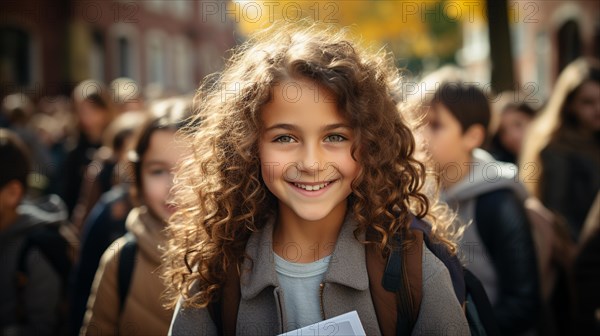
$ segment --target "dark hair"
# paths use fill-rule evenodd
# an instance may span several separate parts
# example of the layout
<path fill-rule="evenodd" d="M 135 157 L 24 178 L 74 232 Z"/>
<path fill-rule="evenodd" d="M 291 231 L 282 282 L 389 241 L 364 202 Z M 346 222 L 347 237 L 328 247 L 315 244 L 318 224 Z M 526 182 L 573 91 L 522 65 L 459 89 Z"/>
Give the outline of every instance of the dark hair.
<path fill-rule="evenodd" d="M 0 128 L 0 162 L 3 162 L 0 165 L 0 188 L 4 187 L 5 185 L 14 180 L 16 180 L 22 184 L 25 189 L 27 186 L 27 179 L 30 169 L 30 163 L 29 152 L 25 144 L 19 139 L 17 135 L 8 129 Z"/>
<path fill-rule="evenodd" d="M 568 65 L 560 74 L 557 79 L 551 94 L 545 106 L 532 122 L 528 129 L 519 160 L 519 170 L 520 178 L 529 182 L 523 184 L 533 196 L 540 197 L 543 191 L 542 181 L 544 167 L 541 153 L 549 146 L 560 146 L 561 150 L 575 151 L 591 158 L 596 159 L 600 142 L 599 132 L 581 132 L 581 125 L 577 118 L 572 118 L 572 102 L 583 83 L 590 82 L 600 83 L 600 62 L 593 58 L 579 58 Z"/>
<path fill-rule="evenodd" d="M 99 108 L 112 112 L 112 106 L 108 89 L 101 83 L 97 81 L 89 80 L 85 80 L 78 84 L 73 91 L 73 98 L 76 102 L 83 101 L 87 101 L 93 105 Z"/>
<path fill-rule="evenodd" d="M 507 162 L 516 163 L 517 159 L 517 153 L 513 153 L 505 147 L 500 138 L 501 134 L 499 124 L 492 132 L 491 140 L 485 149 L 489 151 L 497 160 Z M 532 120 L 536 117 L 537 111 L 527 103 L 523 102 L 510 102 L 501 107 L 499 118 L 508 111 L 516 111 L 523 114 Z M 499 119 L 496 123 L 500 124 Z"/>
<path fill-rule="evenodd" d="M 120 115 L 112 121 L 103 134 L 103 146 L 110 148 L 114 152 L 118 152 L 125 149 L 126 141 L 130 136 L 134 135 L 142 123 L 142 125 L 148 120 L 148 115 L 146 111 L 131 111 Z"/>
<path fill-rule="evenodd" d="M 509 110 L 514 110 L 522 113 L 526 115 L 531 118 L 534 118 L 536 114 L 537 113 L 535 109 L 533 108 L 528 104 L 524 102 L 520 103 L 510 103 L 505 106 L 502 110 L 502 112 L 505 112 Z"/>
<path fill-rule="evenodd" d="M 134 187 L 132 191 L 133 198 L 139 200 L 139 194 L 142 190 L 142 186 L 141 171 L 143 158 L 149 148 L 152 135 L 156 132 L 161 130 L 176 131 L 187 125 L 188 118 L 190 111 L 189 105 L 192 103 L 184 98 L 178 99 L 168 104 L 162 110 L 155 113 L 142 127 L 134 140 L 133 150 L 129 152 L 128 157 L 131 164 L 131 170 L 134 182 Z M 177 101 L 186 103 L 177 107 Z"/>
<path fill-rule="evenodd" d="M 474 125 L 482 125 L 487 130 L 490 123 L 491 114 L 490 105 L 487 98 L 483 92 L 475 86 L 457 82 L 448 82 L 443 84 L 435 93 L 431 105 L 440 104 L 446 107 L 459 122 L 464 132 Z"/>
<path fill-rule="evenodd" d="M 573 113 L 571 105 L 583 85 L 589 82 L 595 82 L 600 84 L 600 68 L 591 66 L 587 75 L 579 85 L 574 89 L 566 95 L 565 101 L 562 107 L 561 116 L 564 125 L 568 127 L 575 128 L 579 127 L 579 121 L 577 118 L 575 113 Z M 560 129 L 556 132 L 560 134 Z"/>

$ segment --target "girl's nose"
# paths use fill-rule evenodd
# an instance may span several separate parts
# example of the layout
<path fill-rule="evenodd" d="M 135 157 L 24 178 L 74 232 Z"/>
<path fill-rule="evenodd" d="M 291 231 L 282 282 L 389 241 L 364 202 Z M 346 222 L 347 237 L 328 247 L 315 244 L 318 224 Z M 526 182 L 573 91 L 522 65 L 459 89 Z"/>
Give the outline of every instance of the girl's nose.
<path fill-rule="evenodd" d="M 323 169 L 324 169 L 324 161 L 323 163 L 324 156 L 322 151 L 319 145 L 306 145 L 303 155 L 301 159 L 301 169 L 307 172 L 311 173 L 315 173 Z"/>

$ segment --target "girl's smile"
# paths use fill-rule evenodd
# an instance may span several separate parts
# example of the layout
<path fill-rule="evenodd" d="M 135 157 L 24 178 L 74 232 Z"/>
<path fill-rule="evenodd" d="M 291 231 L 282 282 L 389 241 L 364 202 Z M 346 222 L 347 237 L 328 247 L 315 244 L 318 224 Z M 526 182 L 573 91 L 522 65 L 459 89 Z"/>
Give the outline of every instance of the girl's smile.
<path fill-rule="evenodd" d="M 330 189 L 335 187 L 334 183 L 340 180 L 336 179 L 334 180 L 319 182 L 294 182 L 288 181 L 288 182 L 292 188 L 301 194 L 308 197 L 318 197 L 324 194 Z"/>

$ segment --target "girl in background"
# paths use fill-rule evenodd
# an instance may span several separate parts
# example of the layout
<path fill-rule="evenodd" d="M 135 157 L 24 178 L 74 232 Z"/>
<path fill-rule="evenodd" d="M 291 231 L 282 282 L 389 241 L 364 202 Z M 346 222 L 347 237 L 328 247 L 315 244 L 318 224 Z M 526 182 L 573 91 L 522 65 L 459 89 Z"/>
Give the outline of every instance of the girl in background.
<path fill-rule="evenodd" d="M 571 335 L 575 329 L 576 334 L 597 334 L 598 323 L 597 312 L 590 308 L 590 302 L 597 307 L 595 297 L 586 291 L 589 287 L 588 280 L 596 278 L 594 260 L 598 260 L 600 256 L 597 251 L 586 249 L 586 255 L 578 255 L 576 244 L 579 240 L 584 223 L 600 190 L 600 65 L 596 59 L 579 59 L 567 66 L 560 75 L 546 106 L 532 123 L 526 137 L 519 165 L 520 178 L 531 193 L 539 198 L 545 206 L 554 212 L 559 221 L 566 221 L 564 234 L 558 234 L 555 244 L 559 247 L 555 257 L 561 267 L 551 299 L 550 305 L 553 318 L 548 319 L 558 325 L 555 329 L 559 335 Z M 578 280 L 577 274 L 588 274 Z M 576 297 L 583 298 L 582 302 L 577 302 Z M 587 260 L 580 263 L 576 260 Z"/>
<path fill-rule="evenodd" d="M 87 204 L 78 204 L 83 209 L 89 209 L 84 214 L 83 210 L 79 215 L 86 215 L 86 219 L 79 217 L 80 222 L 73 225 L 78 228 L 80 245 L 78 253 L 71 277 L 71 300 L 70 304 L 72 335 L 79 335 L 92 285 L 102 254 L 111 243 L 126 233 L 125 222 L 127 216 L 132 207 L 131 201 L 129 196 L 130 192 L 131 177 L 127 155 L 137 129 L 148 120 L 148 113 L 139 111 L 121 115 L 112 122 L 105 133 L 105 146 L 98 151 L 95 159 L 88 170 L 90 176 L 94 176 L 93 180 L 85 180 L 80 200 L 85 200 Z M 102 157 L 101 153 L 110 154 Z M 90 172 L 95 169 L 94 173 Z"/>
<path fill-rule="evenodd" d="M 496 160 L 515 164 L 521 152 L 523 142 L 528 128 L 536 113 L 534 109 L 526 103 L 518 103 L 510 102 L 503 106 L 497 115 L 493 116 L 497 118 L 497 129 L 492 136 L 490 148 L 490 152 Z"/>
<path fill-rule="evenodd" d="M 137 205 L 129 214 L 126 221 L 127 234 L 113 243 L 103 255 L 92 288 L 81 333 L 88 335 L 106 334 L 149 335 L 163 335 L 167 333 L 172 311 L 164 309 L 160 301 L 161 294 L 165 288 L 157 273 L 161 260 L 161 247 L 165 241 L 163 230 L 168 219 L 175 210 L 174 206 L 168 202 L 170 189 L 173 183 L 172 171 L 184 150 L 177 142 L 176 130 L 182 127 L 186 109 L 171 110 L 162 116 L 153 118 L 141 129 L 130 156 L 134 189 L 133 199 L 137 201 Z M 135 255 L 129 259 L 121 254 L 127 243 L 134 246 Z M 122 283 L 123 279 L 129 279 L 128 283 Z M 122 277 L 125 272 L 130 277 Z M 124 285 L 128 290 L 123 291 Z"/>
<path fill-rule="evenodd" d="M 539 198 L 545 206 L 563 216 L 569 224 L 573 239 L 577 240 L 587 214 L 600 188 L 600 66 L 597 61 L 581 59 L 569 65 L 560 75 L 547 106 L 533 122 L 526 138 L 520 164 L 520 173 L 525 184 L 531 193 Z"/>

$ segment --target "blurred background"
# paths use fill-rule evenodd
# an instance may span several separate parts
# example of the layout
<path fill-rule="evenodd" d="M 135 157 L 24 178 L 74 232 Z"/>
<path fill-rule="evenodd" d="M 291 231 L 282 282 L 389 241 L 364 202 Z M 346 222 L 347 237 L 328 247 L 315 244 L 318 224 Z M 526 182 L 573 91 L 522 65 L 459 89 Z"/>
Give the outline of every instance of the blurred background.
<path fill-rule="evenodd" d="M 390 50 L 405 77 L 404 98 L 430 102 L 443 81 L 469 82 L 484 99 L 481 105 L 467 99 L 451 113 L 459 119 L 464 109 L 481 114 L 491 143 L 481 145 L 499 161 L 513 163 L 512 172 L 523 174 L 527 197 L 522 206 L 531 215 L 519 222 L 527 239 L 520 248 L 511 238 L 493 245 L 496 257 L 516 253 L 520 268 L 506 263 L 496 273 L 505 279 L 500 297 L 506 304 L 495 315 L 504 316 L 503 332 L 508 335 L 600 335 L 600 93 L 600 0 L 553 1 L 461 0 L 452 1 L 352 0 L 311 1 L 297 0 L 92 0 L 1 0 L 0 5 L 0 287 L 0 335 L 159 334 L 167 334 L 172 312 L 161 307 L 160 296 L 164 288 L 156 272 L 165 238 L 159 235 L 134 238 L 148 243 L 150 260 L 140 259 L 147 267 L 129 297 L 139 301 L 136 309 L 122 310 L 127 291 L 118 303 L 114 289 L 97 302 L 95 292 L 104 290 L 98 284 L 110 254 L 109 245 L 125 248 L 127 233 L 152 231 L 147 228 L 159 221 L 143 209 L 153 208 L 142 189 L 143 172 L 140 167 L 147 151 L 169 159 L 173 148 L 153 146 L 152 133 L 162 127 L 174 132 L 192 111 L 192 97 L 205 77 L 221 70 L 233 49 L 248 39 L 252 33 L 278 20 L 295 21 L 305 18 L 350 28 L 362 43 Z M 168 214 L 174 207 L 167 202 L 174 164 L 155 169 L 165 190 L 157 207 Z M 116 325 L 103 325 L 89 316 L 113 315 Z M 30 259 L 30 249 L 43 252 L 39 259 Z M 121 312 L 131 320 L 127 326 L 118 317 Z M 515 224 L 512 217 L 498 226 Z M 536 249 L 532 259 L 523 251 Z M 416 109 L 428 120 L 427 110 Z M 523 170 L 532 164 L 533 174 Z M 524 291 L 522 282 L 532 286 Z"/>
<path fill-rule="evenodd" d="M 488 3 L 482 0 L 466 1 L 221 1 L 155 0 L 133 1 L 59 1 L 26 0 L 21 1 L 2 1 L 0 25 L 0 96 L 19 90 L 36 99 L 47 95 L 69 94 L 74 85 L 84 79 L 95 79 L 107 82 L 119 77 L 128 77 L 139 83 L 144 95 L 164 96 L 192 92 L 204 76 L 219 69 L 228 49 L 243 41 L 248 34 L 276 19 L 293 20 L 305 17 L 346 26 L 351 25 L 368 41 L 375 41 L 395 53 L 399 66 L 406 67 L 416 75 L 427 73 L 449 62 L 465 68 L 473 80 L 492 84 L 498 92 L 534 82 L 533 93 L 541 99 L 546 98 L 553 81 L 569 62 L 582 55 L 600 55 L 600 6 L 597 1 L 496 1 Z"/>

